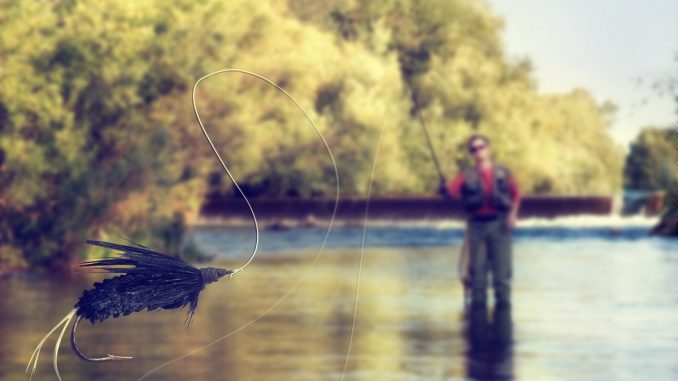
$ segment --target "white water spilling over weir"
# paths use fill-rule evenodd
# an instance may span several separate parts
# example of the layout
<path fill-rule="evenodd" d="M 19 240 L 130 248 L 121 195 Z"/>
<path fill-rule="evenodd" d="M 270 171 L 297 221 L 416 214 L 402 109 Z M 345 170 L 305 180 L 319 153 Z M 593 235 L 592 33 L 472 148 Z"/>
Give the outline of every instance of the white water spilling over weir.
<path fill-rule="evenodd" d="M 519 227 L 599 227 L 622 228 L 626 226 L 651 228 L 658 220 L 659 208 L 653 194 L 645 194 L 640 197 L 635 193 L 632 198 L 626 195 L 608 196 L 527 196 L 523 198 L 519 215 L 520 220 Z M 371 226 L 434 227 L 448 228 L 462 227 L 465 216 L 461 203 L 455 200 L 429 197 L 413 198 L 377 198 L 369 200 L 370 210 L 367 224 Z M 279 229 L 326 226 L 332 207 L 333 200 L 325 199 L 267 198 L 255 198 L 250 200 L 254 211 L 264 227 Z M 196 226 L 249 226 L 251 222 L 248 210 L 242 199 L 220 197 L 212 195 L 204 204 Z M 362 226 L 367 200 L 358 198 L 342 198 L 337 213 L 338 226 Z"/>

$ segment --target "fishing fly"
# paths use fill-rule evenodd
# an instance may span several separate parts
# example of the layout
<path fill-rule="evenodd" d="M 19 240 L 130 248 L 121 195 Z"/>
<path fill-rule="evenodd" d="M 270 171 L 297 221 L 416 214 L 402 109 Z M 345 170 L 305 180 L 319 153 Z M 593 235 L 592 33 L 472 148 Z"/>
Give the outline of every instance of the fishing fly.
<path fill-rule="evenodd" d="M 184 308 L 188 304 L 187 324 L 190 323 L 197 307 L 200 293 L 207 284 L 215 282 L 221 277 L 234 274 L 233 270 L 210 267 L 198 269 L 179 258 L 156 252 L 141 246 L 137 247 L 92 240 L 87 240 L 88 244 L 107 248 L 122 252 L 120 256 L 81 263 L 82 267 L 100 269 L 107 273 L 122 274 L 95 284 L 92 289 L 84 291 L 72 311 L 43 338 L 35 349 L 29 361 L 27 369 L 33 364 L 31 375 L 35 372 L 41 348 L 48 337 L 63 325 L 55 347 L 53 362 L 56 375 L 60 379 L 57 362 L 59 346 L 67 328 L 74 318 L 70 340 L 73 351 L 80 359 L 92 362 L 133 359 L 132 357 L 108 354 L 101 357 L 88 357 L 76 345 L 76 331 L 81 319 L 89 320 L 93 325 L 111 317 L 115 318 L 144 310 Z"/>
<path fill-rule="evenodd" d="M 187 325 L 191 323 L 197 307 L 200 293 L 206 285 L 217 281 L 224 276 L 233 277 L 252 262 L 258 250 L 259 238 L 259 229 L 255 213 L 248 199 L 234 178 L 218 152 L 200 118 L 196 103 L 196 91 L 200 82 L 210 77 L 224 73 L 237 73 L 252 76 L 272 86 L 292 101 L 316 131 L 327 151 L 334 169 L 336 191 L 333 210 L 323 242 L 311 265 L 290 289 L 276 302 L 261 314 L 239 328 L 198 349 L 202 350 L 249 326 L 269 312 L 292 292 L 314 265 L 325 247 L 335 219 L 339 198 L 339 177 L 335 160 L 327 142 L 319 129 L 296 99 L 273 81 L 258 74 L 240 69 L 231 68 L 217 71 L 203 76 L 194 83 L 192 94 L 193 110 L 201 130 L 217 159 L 246 203 L 253 219 L 255 230 L 255 241 L 252 253 L 244 265 L 233 270 L 213 267 L 197 268 L 179 258 L 151 250 L 141 245 L 131 246 L 88 239 L 88 244 L 114 250 L 123 253 L 116 257 L 107 257 L 99 260 L 84 262 L 80 266 L 89 269 L 97 269 L 106 273 L 120 274 L 93 285 L 93 289 L 85 290 L 71 311 L 41 339 L 31 355 L 26 370 L 31 369 L 30 379 L 35 373 L 41 350 L 48 338 L 61 328 L 55 344 L 53 356 L 53 365 L 57 378 L 61 381 L 58 365 L 58 355 L 61 342 L 69 326 L 73 323 L 71 330 L 71 345 L 74 352 L 80 359 L 93 362 L 128 360 L 133 357 L 109 354 L 99 357 L 90 357 L 81 351 L 76 342 L 76 330 L 83 318 L 95 324 L 110 318 L 116 318 L 145 310 L 188 308 Z M 140 380 L 161 367 L 194 353 L 192 352 L 155 368 L 140 378 Z"/>

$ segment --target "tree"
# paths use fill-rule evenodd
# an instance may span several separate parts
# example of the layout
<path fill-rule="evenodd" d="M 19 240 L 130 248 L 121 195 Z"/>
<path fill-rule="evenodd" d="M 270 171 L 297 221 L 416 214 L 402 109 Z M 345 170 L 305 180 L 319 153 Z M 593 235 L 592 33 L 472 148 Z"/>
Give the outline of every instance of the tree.
<path fill-rule="evenodd" d="M 474 130 L 489 135 L 499 160 L 514 168 L 525 193 L 611 193 L 620 187 L 621 150 L 609 139 L 607 110 L 584 90 L 552 95 L 538 95 L 528 60 L 510 61 L 504 54 L 500 36 L 502 23 L 483 2 L 466 0 L 318 2 L 303 0 L 261 2 L 208 0 L 199 2 L 184 0 L 110 3 L 25 1 L 3 3 L 0 25 L 0 251 L 28 265 L 69 268 L 83 255 L 83 239 L 120 233 L 159 249 L 177 250 L 179 234 L 197 218 L 202 200 L 209 189 L 233 196 L 234 186 L 225 179 L 196 125 L 190 104 L 191 83 L 205 74 L 228 67 L 245 68 L 270 78 L 295 96 L 320 127 L 337 159 L 343 196 L 364 195 L 379 128 L 386 126 L 374 180 L 374 194 L 420 195 L 434 192 L 439 182 L 416 113 L 415 103 L 428 124 L 444 170 L 450 176 L 468 162 L 462 144 Z M 334 193 L 333 169 L 321 142 L 293 104 L 263 82 L 236 73 L 205 80 L 197 92 L 198 108 L 214 142 L 237 179 L 251 196 L 329 197 Z"/>
<path fill-rule="evenodd" d="M 649 190 L 668 190 L 673 183 L 678 180 L 678 172 L 676 167 L 678 162 L 678 151 L 675 146 L 678 130 L 662 128 L 645 128 L 631 144 L 624 170 L 624 182 L 626 187 L 634 189 Z"/>

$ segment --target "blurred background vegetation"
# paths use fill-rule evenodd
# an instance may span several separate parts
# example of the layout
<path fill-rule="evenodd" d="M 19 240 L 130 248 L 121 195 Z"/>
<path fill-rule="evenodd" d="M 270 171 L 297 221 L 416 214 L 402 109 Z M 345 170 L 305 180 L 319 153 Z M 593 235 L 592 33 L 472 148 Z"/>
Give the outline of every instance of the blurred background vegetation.
<path fill-rule="evenodd" d="M 437 175 L 413 108 L 416 101 L 430 129 L 444 169 L 451 176 L 467 162 L 464 141 L 475 130 L 491 137 L 497 159 L 513 169 L 525 194 L 614 194 L 626 186 L 660 189 L 675 180 L 675 167 L 654 165 L 675 154 L 661 130 L 648 130 L 639 137 L 627 159 L 608 133 L 616 106 L 595 100 L 584 88 L 565 94 L 539 94 L 529 61 L 508 59 L 501 44 L 502 23 L 483 2 L 464 0 L 334 1 L 289 0 L 253 1 L 235 0 L 109 2 L 105 1 L 0 1 L 0 260 L 18 267 L 71 268 L 81 257 L 85 238 L 124 235 L 169 252 L 178 252 L 184 228 L 195 220 L 207 192 L 233 195 L 232 184 L 226 181 L 195 123 L 189 99 L 194 80 L 216 70 L 235 66 L 265 75 L 297 97 L 321 128 L 335 154 L 341 175 L 342 196 L 364 196 L 376 138 L 385 114 L 387 127 L 380 154 L 381 163 L 373 188 L 376 195 L 430 195 L 437 189 Z M 199 108 L 219 150 L 250 196 L 324 197 L 333 195 L 332 167 L 314 132 L 287 100 L 261 83 L 240 75 L 229 75 L 206 82 L 198 91 Z"/>

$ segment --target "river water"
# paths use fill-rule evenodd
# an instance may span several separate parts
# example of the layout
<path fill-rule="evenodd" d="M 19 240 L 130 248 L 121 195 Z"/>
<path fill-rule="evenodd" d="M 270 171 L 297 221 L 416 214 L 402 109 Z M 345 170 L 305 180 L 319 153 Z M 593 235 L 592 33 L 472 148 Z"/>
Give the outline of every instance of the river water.
<path fill-rule="evenodd" d="M 514 234 L 513 307 L 464 310 L 456 265 L 463 232 L 460 223 L 372 223 L 367 231 L 353 342 L 344 380 L 675 380 L 678 372 L 678 242 L 646 235 L 652 220 L 641 218 L 578 218 L 522 221 Z M 73 355 L 67 342 L 63 343 L 59 363 L 63 380 L 166 380 L 341 380 L 351 329 L 362 227 L 342 226 L 331 233 L 326 251 L 317 254 L 325 232 L 321 227 L 262 232 L 260 253 L 244 273 L 208 286 L 202 294 L 192 326 L 185 328 L 185 311 L 149 311 L 95 325 L 83 324 L 79 330 L 79 346 L 90 355 L 109 353 L 135 356 L 135 360 L 103 363 L 85 363 Z M 71 279 L 54 278 L 46 274 L 27 274 L 0 279 L 0 380 L 27 380 L 23 370 L 34 346 L 70 309 L 83 290 L 99 277 L 81 274 Z M 254 241 L 251 229 L 199 228 L 191 233 L 197 244 L 215 256 L 215 262 L 234 267 L 246 258 Z M 34 380 L 56 380 L 51 365 L 53 339 L 43 351 Z M 162 364 L 196 350 L 251 321 L 277 303 L 264 317 L 233 335 L 187 357 L 148 373 Z"/>

